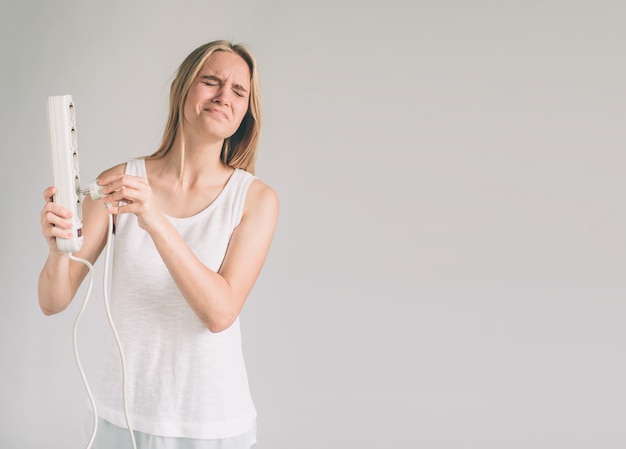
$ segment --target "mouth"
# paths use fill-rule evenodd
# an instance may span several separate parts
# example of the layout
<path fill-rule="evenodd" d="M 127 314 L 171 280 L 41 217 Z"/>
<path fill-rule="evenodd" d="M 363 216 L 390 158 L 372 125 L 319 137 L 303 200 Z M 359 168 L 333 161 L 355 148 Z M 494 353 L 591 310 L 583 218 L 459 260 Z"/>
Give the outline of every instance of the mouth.
<path fill-rule="evenodd" d="M 208 107 L 210 108 L 205 108 L 204 111 L 220 116 L 225 119 L 228 120 L 229 117 L 228 116 L 226 112 L 220 109 L 212 107 Z"/>

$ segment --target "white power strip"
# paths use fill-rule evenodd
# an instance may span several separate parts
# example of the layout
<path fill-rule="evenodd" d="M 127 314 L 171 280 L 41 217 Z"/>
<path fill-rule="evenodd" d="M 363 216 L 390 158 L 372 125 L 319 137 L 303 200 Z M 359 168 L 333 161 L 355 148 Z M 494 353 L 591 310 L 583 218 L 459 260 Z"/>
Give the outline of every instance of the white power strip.
<path fill-rule="evenodd" d="M 48 96 L 48 112 L 54 185 L 57 190 L 54 196 L 54 202 L 63 206 L 72 211 L 72 237 L 67 239 L 56 238 L 57 245 L 60 250 L 67 253 L 78 251 L 83 246 L 82 225 L 82 200 L 79 175 L 79 164 L 77 144 L 76 117 L 75 107 L 71 95 Z"/>

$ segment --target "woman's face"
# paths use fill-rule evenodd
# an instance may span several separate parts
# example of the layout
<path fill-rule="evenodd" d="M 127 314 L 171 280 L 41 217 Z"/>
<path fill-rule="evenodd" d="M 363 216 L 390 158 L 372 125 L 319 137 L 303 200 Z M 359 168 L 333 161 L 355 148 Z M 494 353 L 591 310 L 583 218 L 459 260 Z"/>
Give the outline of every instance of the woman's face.
<path fill-rule="evenodd" d="M 184 111 L 185 118 L 189 129 L 212 138 L 224 139 L 233 135 L 239 127 L 248 109 L 250 93 L 250 81 L 251 75 L 247 63 L 238 55 L 224 51 L 217 51 L 211 55 L 200 70 L 189 91 L 185 102 Z"/>

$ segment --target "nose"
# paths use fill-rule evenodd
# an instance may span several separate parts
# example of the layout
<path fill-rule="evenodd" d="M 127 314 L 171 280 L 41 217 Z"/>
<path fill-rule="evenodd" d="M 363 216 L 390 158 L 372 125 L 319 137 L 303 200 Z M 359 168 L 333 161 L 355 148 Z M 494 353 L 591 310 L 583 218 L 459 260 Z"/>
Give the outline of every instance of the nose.
<path fill-rule="evenodd" d="M 225 88 L 220 88 L 216 93 L 212 100 L 215 103 L 223 105 L 228 105 L 229 103 L 229 99 Z"/>

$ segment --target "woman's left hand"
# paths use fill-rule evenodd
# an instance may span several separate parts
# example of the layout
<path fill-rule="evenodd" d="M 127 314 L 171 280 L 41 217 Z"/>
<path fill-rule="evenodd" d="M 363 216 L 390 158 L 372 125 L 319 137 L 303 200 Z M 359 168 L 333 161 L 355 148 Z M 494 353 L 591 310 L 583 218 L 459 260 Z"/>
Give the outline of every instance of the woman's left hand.
<path fill-rule="evenodd" d="M 146 178 L 124 174 L 106 176 L 98 180 L 99 185 L 105 186 L 103 192 L 107 196 L 103 199 L 110 213 L 118 215 L 125 213 L 132 213 L 136 215 L 140 227 L 146 231 L 150 231 L 154 229 L 164 217 L 162 213 L 156 205 L 150 185 Z"/>

